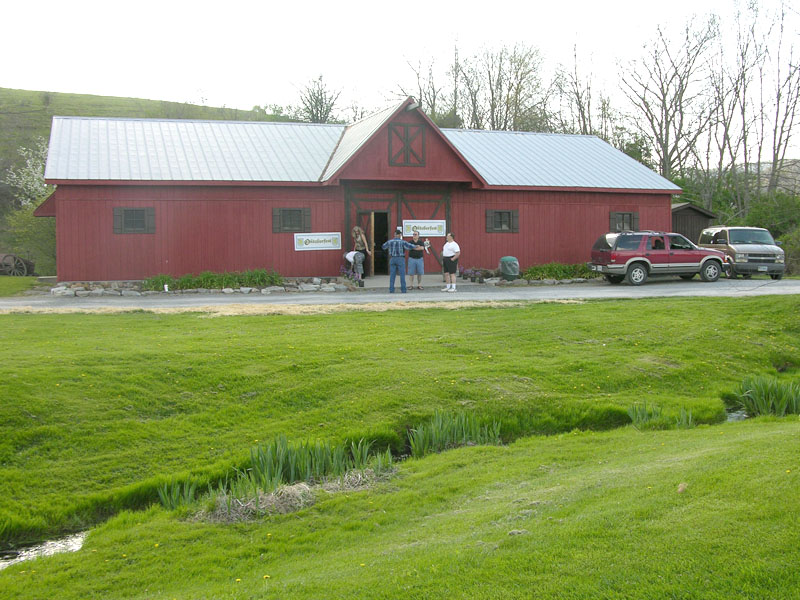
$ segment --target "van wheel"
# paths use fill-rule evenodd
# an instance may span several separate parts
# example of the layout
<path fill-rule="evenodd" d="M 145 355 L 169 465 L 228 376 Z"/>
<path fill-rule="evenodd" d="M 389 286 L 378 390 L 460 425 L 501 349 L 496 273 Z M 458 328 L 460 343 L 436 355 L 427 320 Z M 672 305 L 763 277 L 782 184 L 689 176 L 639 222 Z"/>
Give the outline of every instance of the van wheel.
<path fill-rule="evenodd" d="M 778 280 L 782 279 L 782 274 L 772 274 L 770 275 L 773 280 Z"/>
<path fill-rule="evenodd" d="M 703 281 L 708 282 L 714 282 L 718 280 L 720 276 L 721 272 L 721 265 L 717 261 L 713 260 L 709 260 L 701 269 L 700 275 Z"/>
<path fill-rule="evenodd" d="M 643 284 L 648 279 L 648 273 L 646 267 L 641 263 L 635 263 L 628 268 L 626 279 L 632 285 L 637 286 Z"/>

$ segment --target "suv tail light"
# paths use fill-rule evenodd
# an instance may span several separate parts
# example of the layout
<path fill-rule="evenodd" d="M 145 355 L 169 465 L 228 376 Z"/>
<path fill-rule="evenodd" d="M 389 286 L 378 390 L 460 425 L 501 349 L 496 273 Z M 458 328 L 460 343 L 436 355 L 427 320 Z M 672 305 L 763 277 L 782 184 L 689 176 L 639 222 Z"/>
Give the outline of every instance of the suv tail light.
<path fill-rule="evenodd" d="M 616 262 L 617 257 L 617 253 L 613 251 L 610 253 L 609 262 L 613 263 Z"/>

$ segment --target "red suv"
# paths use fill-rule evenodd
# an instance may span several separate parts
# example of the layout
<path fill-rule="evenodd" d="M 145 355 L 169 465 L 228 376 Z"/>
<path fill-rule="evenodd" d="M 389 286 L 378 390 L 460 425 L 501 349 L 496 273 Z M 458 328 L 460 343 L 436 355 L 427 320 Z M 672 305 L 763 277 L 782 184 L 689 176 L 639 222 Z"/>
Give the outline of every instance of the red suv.
<path fill-rule="evenodd" d="M 591 252 L 591 262 L 587 264 L 591 270 L 603 274 L 607 281 L 616 284 L 626 279 L 632 285 L 640 285 L 646 281 L 649 276 L 665 274 L 676 275 L 688 280 L 698 273 L 704 281 L 712 282 L 717 280 L 722 272 L 725 264 L 725 256 L 722 252 L 698 247 L 681 234 L 647 231 L 634 232 L 606 233 L 595 242 Z"/>

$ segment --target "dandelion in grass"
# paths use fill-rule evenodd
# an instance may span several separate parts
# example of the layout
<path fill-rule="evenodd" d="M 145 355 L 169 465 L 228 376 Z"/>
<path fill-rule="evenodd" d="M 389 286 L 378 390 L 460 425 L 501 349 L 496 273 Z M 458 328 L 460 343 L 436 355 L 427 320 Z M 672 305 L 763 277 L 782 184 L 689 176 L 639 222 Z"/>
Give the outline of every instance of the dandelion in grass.
<path fill-rule="evenodd" d="M 157 548 L 159 547 L 159 543 L 156 543 L 155 542 L 154 547 Z"/>
<path fill-rule="evenodd" d="M 265 579 L 270 579 L 270 575 L 265 575 L 264 574 L 263 579 L 267 580 Z"/>

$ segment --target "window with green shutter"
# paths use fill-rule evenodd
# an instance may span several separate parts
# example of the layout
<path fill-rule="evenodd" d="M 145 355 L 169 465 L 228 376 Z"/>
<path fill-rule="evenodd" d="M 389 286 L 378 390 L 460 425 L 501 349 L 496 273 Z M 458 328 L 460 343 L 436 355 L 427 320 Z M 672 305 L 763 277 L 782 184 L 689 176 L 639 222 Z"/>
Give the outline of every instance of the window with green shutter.
<path fill-rule="evenodd" d="M 639 228 L 639 216 L 638 212 L 610 212 L 609 231 L 615 232 L 628 231 L 637 231 Z"/>
<path fill-rule="evenodd" d="M 120 207 L 114 207 L 113 212 L 113 230 L 115 234 L 155 234 L 155 207 L 136 208 Z"/>
<path fill-rule="evenodd" d="M 518 210 L 486 210 L 486 233 L 519 233 L 519 217 Z"/>
<path fill-rule="evenodd" d="M 311 233 L 311 208 L 273 208 L 273 233 L 290 232 Z"/>

